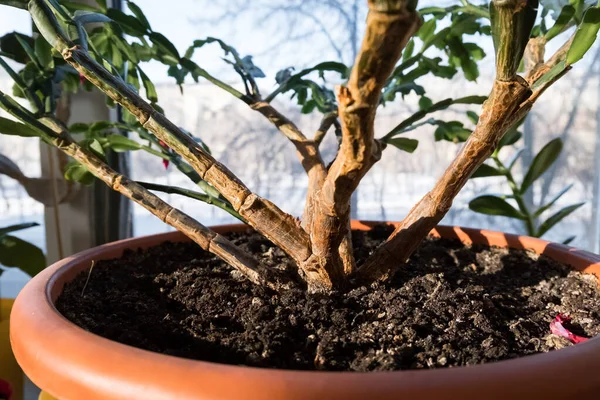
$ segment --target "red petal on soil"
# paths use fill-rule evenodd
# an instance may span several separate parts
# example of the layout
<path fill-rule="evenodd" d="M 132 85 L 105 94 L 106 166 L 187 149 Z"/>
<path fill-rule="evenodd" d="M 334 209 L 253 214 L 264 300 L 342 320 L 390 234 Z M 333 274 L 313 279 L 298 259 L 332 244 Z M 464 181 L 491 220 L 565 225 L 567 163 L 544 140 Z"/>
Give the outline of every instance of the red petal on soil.
<path fill-rule="evenodd" d="M 166 170 L 168 168 L 170 161 L 168 160 L 162 160 L 163 164 Z"/>
<path fill-rule="evenodd" d="M 574 334 L 563 326 L 563 323 L 568 322 L 572 319 L 564 314 L 560 314 L 556 316 L 554 321 L 550 323 L 550 331 L 554 334 L 565 338 L 575 344 L 583 342 L 588 340 L 588 338 L 582 337 Z"/>
<path fill-rule="evenodd" d="M 5 399 L 10 400 L 12 397 L 13 392 L 12 387 L 9 383 L 1 379 L 0 380 L 0 399 Z"/>

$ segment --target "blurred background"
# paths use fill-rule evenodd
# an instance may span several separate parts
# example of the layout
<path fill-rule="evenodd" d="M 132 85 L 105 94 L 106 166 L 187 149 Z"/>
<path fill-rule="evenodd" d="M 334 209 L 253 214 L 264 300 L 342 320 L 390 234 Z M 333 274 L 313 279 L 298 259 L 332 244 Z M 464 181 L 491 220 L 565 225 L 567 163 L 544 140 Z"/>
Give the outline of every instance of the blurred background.
<path fill-rule="evenodd" d="M 265 93 L 273 90 L 277 71 L 292 66 L 299 70 L 325 60 L 337 60 L 350 65 L 356 55 L 364 28 L 366 5 L 365 0 L 262 0 L 258 1 L 156 0 L 138 0 L 154 30 L 162 32 L 183 53 L 194 39 L 216 36 L 235 46 L 242 55 L 250 54 L 268 77 L 257 81 Z M 600 137 L 599 133 L 600 51 L 596 45 L 581 63 L 549 90 L 536 105 L 521 129 L 525 137 L 515 147 L 524 149 L 514 174 L 522 177 L 522 165 L 529 165 L 537 151 L 551 139 L 562 138 L 565 148 L 556 164 L 539 179 L 526 199 L 531 205 L 544 204 L 567 185 L 574 186 L 557 204 L 586 203 L 543 237 L 557 242 L 576 235 L 571 245 L 597 252 L 600 245 L 598 207 L 600 200 Z M 290 143 L 260 115 L 226 93 L 207 83 L 184 83 L 182 93 L 162 64 L 150 63 L 144 70 L 156 84 L 160 102 L 169 118 L 206 142 L 215 156 L 229 167 L 253 190 L 294 215 L 300 216 L 303 207 L 307 180 Z M 82 189 L 64 186 L 60 206 L 44 205 L 30 198 L 23 187 L 13 179 L 0 175 L 0 226 L 34 221 L 41 225 L 15 234 L 44 249 L 49 263 L 80 250 L 129 235 L 147 235 L 171 229 L 141 208 L 127 204 L 97 185 Z M 373 220 L 401 220 L 415 202 L 428 191 L 459 150 L 460 144 L 434 141 L 434 127 L 424 126 L 407 135 L 420 140 L 419 148 L 412 154 L 389 149 L 360 184 L 354 218 Z M 525 234 L 522 222 L 502 217 L 481 215 L 469 210 L 468 202 L 481 193 L 509 193 L 507 183 L 501 176 L 470 181 L 442 223 Z M 480 65 L 480 75 L 475 82 L 468 82 L 459 72 L 452 81 L 426 77 L 421 83 L 433 101 L 469 95 L 487 95 L 492 83 L 493 51 L 490 37 L 475 38 L 487 55 Z M 51 172 L 59 176 L 60 157 L 33 139 L 0 136 L 0 153 L 9 156 L 28 177 L 38 177 Z M 172 166 L 165 168 L 159 159 L 142 152 L 135 152 L 119 160 L 135 179 L 192 188 L 192 184 Z M 71 122 L 116 118 L 115 111 L 106 108 L 103 96 L 96 93 L 81 93 L 72 98 Z M 161 195 L 171 203 L 208 225 L 235 222 L 233 218 L 219 209 L 175 195 Z M 418 97 L 413 94 L 387 105 L 378 116 L 377 131 L 384 134 L 400 121 L 418 110 Z M 235 75 L 222 61 L 220 49 L 205 48 L 195 56 L 195 61 L 227 82 L 236 82 Z M 0 14 L 0 36 L 13 31 L 31 34 L 31 23 L 26 12 L 4 7 Z M 281 95 L 276 101 L 277 107 L 307 132 L 315 132 L 321 117 L 301 114 L 296 103 Z M 439 113 L 439 119 L 464 119 L 466 106 L 456 106 Z M 324 153 L 330 161 L 336 147 L 333 135 L 327 135 Z M 0 90 L 11 92 L 12 80 L 0 70 Z M 4 282 L 25 279 L 20 271 L 9 271 L 0 278 Z M 118 8 L 123 4 L 115 0 L 111 6 Z M 506 158 L 517 149 L 506 149 Z M 4 285 L 4 291 L 19 289 Z"/>

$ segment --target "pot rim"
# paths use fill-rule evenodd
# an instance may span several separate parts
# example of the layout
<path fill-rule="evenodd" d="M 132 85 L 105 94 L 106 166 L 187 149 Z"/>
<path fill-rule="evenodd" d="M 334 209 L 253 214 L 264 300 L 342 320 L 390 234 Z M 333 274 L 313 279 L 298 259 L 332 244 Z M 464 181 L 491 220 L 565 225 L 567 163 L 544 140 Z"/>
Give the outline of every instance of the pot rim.
<path fill-rule="evenodd" d="M 400 398 L 402 394 L 409 396 L 446 396 L 451 392 L 467 398 L 474 394 L 488 393 L 488 398 L 499 398 L 529 390 L 537 394 L 545 392 L 556 395 L 567 385 L 578 385 L 578 390 L 599 386 L 589 375 L 600 368 L 600 337 L 561 350 L 473 366 L 425 370 L 410 370 L 378 372 L 345 372 L 284 370 L 222 364 L 186 359 L 153 352 L 118 343 L 89 332 L 69 321 L 56 310 L 54 303 L 64 284 L 89 266 L 91 261 L 119 257 L 125 249 L 150 247 L 168 240 L 179 241 L 187 239 L 179 231 L 127 239 L 86 250 L 53 264 L 29 282 L 16 299 L 11 316 L 10 338 L 14 353 L 20 365 L 33 382 L 46 391 L 62 399 L 121 399 L 136 398 L 142 391 L 146 398 L 228 398 L 346 398 Z M 561 244 L 551 243 L 544 240 L 492 231 L 448 226 L 439 226 L 432 231 L 432 235 L 457 239 L 463 242 L 531 250 L 567 264 L 578 270 L 600 276 L 600 256 Z M 219 233 L 249 229 L 245 224 L 234 224 L 211 227 Z M 376 222 L 369 221 L 353 221 L 353 229 L 369 230 Z"/>

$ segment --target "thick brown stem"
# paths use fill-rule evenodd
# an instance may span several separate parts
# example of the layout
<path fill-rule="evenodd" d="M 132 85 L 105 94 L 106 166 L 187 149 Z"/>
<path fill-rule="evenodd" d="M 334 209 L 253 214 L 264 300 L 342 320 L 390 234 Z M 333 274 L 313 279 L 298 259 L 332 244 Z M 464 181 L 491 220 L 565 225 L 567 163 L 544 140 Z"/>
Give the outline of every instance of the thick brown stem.
<path fill-rule="evenodd" d="M 62 53 L 65 60 L 82 74 L 92 83 L 134 115 L 144 127 L 153 133 L 168 146 L 182 156 L 202 178 L 216 188 L 232 205 L 237 212 L 253 227 L 285 251 L 300 264 L 310 256 L 310 243 L 304 231 L 298 227 L 293 217 L 285 213 L 268 200 L 261 198 L 249 190 L 233 173 L 207 153 L 201 147 L 193 138 L 183 132 L 163 115 L 156 111 L 134 92 L 127 88 L 121 81 L 91 59 L 87 53 L 78 46 L 65 49 Z"/>
<path fill-rule="evenodd" d="M 381 146 L 374 139 L 374 120 L 382 89 L 400 56 L 403 48 L 418 28 L 421 20 L 415 10 L 409 6 L 407 1 L 395 0 L 382 1 L 370 0 L 366 34 L 347 86 L 338 88 L 339 112 L 342 123 L 342 145 L 312 206 L 314 216 L 309 228 L 314 254 L 307 260 L 305 268 L 315 271 L 320 280 L 319 284 L 324 290 L 343 285 L 347 277 L 342 259 L 347 258 L 349 254 L 342 256 L 339 251 L 341 242 L 348 235 L 351 197 L 362 178 L 381 155 Z"/>
<path fill-rule="evenodd" d="M 573 42 L 574 36 L 573 34 L 568 41 L 563 44 L 547 62 L 542 65 L 538 65 L 536 68 L 528 69 L 528 72 L 526 76 L 526 80 L 531 84 L 541 78 L 545 74 L 558 64 L 564 61 L 567 53 Z"/>
<path fill-rule="evenodd" d="M 163 221 L 182 232 L 204 249 L 216 255 L 243 274 L 251 281 L 258 284 L 265 284 L 272 287 L 278 286 L 275 273 L 259 263 L 251 256 L 220 235 L 211 230 L 179 210 L 171 206 L 137 183 L 119 174 L 92 153 L 84 149 L 75 142 L 61 124 L 50 118 L 44 118 L 39 121 L 49 128 L 46 139 L 55 146 L 85 166 L 93 174 L 114 190 L 122 194 L 146 209 Z"/>
<path fill-rule="evenodd" d="M 530 39 L 526 47 L 523 59 L 524 61 L 525 70 L 528 71 L 528 76 L 536 73 L 535 71 L 539 69 L 544 65 L 544 61 L 546 41 L 545 37 L 542 36 Z"/>
<path fill-rule="evenodd" d="M 326 170 L 317 143 L 313 140 L 308 139 L 296 126 L 296 125 L 271 106 L 269 103 L 263 101 L 250 104 L 251 108 L 259 112 L 263 115 L 279 129 L 296 147 L 297 153 L 302 165 L 308 176 L 308 183 L 306 207 L 302 219 L 302 227 L 305 229 L 310 226 L 312 213 L 311 206 L 322 185 L 326 175 Z"/>
<path fill-rule="evenodd" d="M 433 190 L 424 196 L 395 230 L 386 243 L 376 250 L 358 270 L 359 279 L 370 280 L 386 277 L 394 267 L 404 263 L 413 251 L 444 216 L 450 208 L 453 200 L 473 173 L 491 154 L 504 134 L 515 121 L 514 116 L 519 112 L 527 112 L 521 106 L 531 94 L 528 84 L 518 76 L 512 81 L 496 81 L 490 96 L 486 102 L 476 128 L 456 158 L 436 184 Z"/>
<path fill-rule="evenodd" d="M 272 123 L 293 143 L 297 150 L 299 158 L 305 171 L 310 174 L 312 170 L 317 169 L 324 177 L 325 169 L 324 164 L 315 141 L 309 139 L 299 130 L 295 124 L 268 103 L 260 100 L 259 102 L 251 103 L 250 107 L 263 115 Z"/>
<path fill-rule="evenodd" d="M 339 112 L 336 111 L 325 114 L 323 117 L 319 127 L 314 136 L 314 142 L 319 146 L 325 137 L 330 128 L 333 126 L 338 117 L 338 113 Z"/>

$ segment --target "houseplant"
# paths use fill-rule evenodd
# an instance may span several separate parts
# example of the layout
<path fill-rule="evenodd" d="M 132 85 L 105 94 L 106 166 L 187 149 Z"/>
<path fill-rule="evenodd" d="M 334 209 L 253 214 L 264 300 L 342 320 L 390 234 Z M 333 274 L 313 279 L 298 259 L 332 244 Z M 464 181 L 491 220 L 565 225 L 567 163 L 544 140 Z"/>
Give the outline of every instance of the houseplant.
<path fill-rule="evenodd" d="M 599 27 L 597 7 L 587 8 L 583 2 L 564 7 L 553 28 L 546 29 L 544 22 L 534 30 L 537 2 L 493 1 L 490 7 L 491 27 L 476 22 L 488 15 L 486 9 L 467 3 L 452 8 L 420 10 L 430 18 L 423 25 L 414 1 L 371 1 L 364 43 L 346 84 L 339 87 L 336 99 L 312 80 L 303 79 L 309 72 L 333 70 L 346 74 L 345 66 L 327 63 L 295 74 L 289 69 L 278 74 L 279 87 L 263 99 L 255 79 L 263 73 L 252 62 L 218 39 L 197 40 L 183 57 L 162 34 L 154 32 L 138 7 L 129 2 L 135 17 L 106 10 L 105 5 L 72 14 L 55 1 L 33 0 L 29 2 L 8 0 L 1 3 L 28 8 L 44 39 L 35 39 L 36 52 L 29 46 L 34 73 L 29 82 L 13 73 L 20 95 L 32 101 L 32 112 L 0 92 L 0 105 L 22 123 L 4 120 L 4 132 L 26 132 L 60 148 L 75 160 L 66 173 L 71 179 L 84 180 L 93 175 L 142 206 L 230 265 L 254 284 L 279 292 L 298 286 L 317 296 L 328 296 L 388 278 L 399 265 L 398 260 L 406 260 L 449 209 L 454 198 L 473 173 L 485 174 L 490 168 L 479 169 L 496 147 L 506 145 L 515 134 L 513 127 L 524 118 L 539 96 L 583 57 L 594 41 Z M 530 384 L 522 389 L 529 394 L 543 395 L 546 380 L 557 377 L 558 363 L 568 362 L 568 372 L 578 377 L 574 389 L 547 387 L 548 393 L 592 393 L 597 383 L 579 374 L 595 362 L 596 340 L 548 355 L 474 368 L 472 372 L 464 369 L 389 375 L 308 374 L 226 367 L 163 357 L 161 369 L 154 362 L 158 356 L 98 339 L 93 344 L 84 332 L 58 318 L 46 321 L 75 343 L 85 339 L 89 344 L 51 375 L 74 387 L 61 393 L 57 382 L 47 389 L 59 396 L 97 396 L 132 397 L 140 381 L 160 380 L 163 373 L 168 383 L 144 386 L 151 397 L 172 397 L 201 396 L 229 396 L 305 398 L 318 393 L 359 398 L 369 392 L 392 398 L 402 393 L 432 396 L 437 390 L 462 399 L 485 391 L 492 398 L 515 392 L 509 384 Z M 181 84 L 186 75 L 211 81 L 268 118 L 294 144 L 309 179 L 306 208 L 299 221 L 251 191 L 224 166 L 212 157 L 205 144 L 174 125 L 159 111 L 155 89 L 138 64 L 145 59 L 157 59 L 171 66 L 170 73 Z M 359 265 L 355 263 L 350 236 L 349 206 L 351 194 L 387 145 L 414 151 L 415 141 L 399 135 L 426 123 L 438 125 L 438 137 L 467 142 L 438 183 L 393 230 L 389 238 Z M 414 78 L 428 73 L 446 77 L 459 67 L 467 77 L 475 76 L 478 47 L 459 45 L 463 33 L 492 31 L 496 52 L 496 79 L 472 134 L 461 123 L 423 119 L 427 115 L 455 103 L 476 103 L 483 100 L 476 96 L 434 103 L 424 98 L 420 111 L 380 139 L 375 139 L 374 122 L 377 105 L 414 88 Z M 293 260 L 292 269 L 272 269 L 224 237 L 227 228 L 210 229 L 164 202 L 149 190 L 173 190 L 215 204 L 243 220 Z M 80 75 L 126 109 L 125 126 L 75 127 L 85 134 L 83 140 L 75 141 L 67 128 L 52 116 L 55 87 L 45 83 L 78 81 Z M 133 181 L 111 170 L 102 159 L 106 148 L 115 150 L 144 149 L 173 163 L 204 189 L 202 194 Z M 91 277 L 94 260 L 121 254 L 123 248 L 154 245 L 168 238 L 164 236 L 113 245 L 101 253 L 96 250 L 81 255 L 76 262 L 65 261 L 34 282 L 22 299 L 47 291 L 53 302 L 76 273 L 86 270 Z M 214 77 L 190 59 L 195 49 L 210 43 L 220 44 L 243 81 L 245 94 Z M 314 139 L 309 139 L 269 103 L 274 97 L 292 91 L 306 110 L 318 109 L 326 114 Z M 597 261 L 592 255 L 556 248 L 542 241 L 466 230 L 468 237 L 483 237 L 487 243 L 536 248 L 583 270 Z M 102 350 L 110 362 L 130 357 L 120 372 L 128 376 L 121 382 L 83 384 L 110 375 L 112 365 L 95 362 L 96 375 L 84 376 L 75 384 L 67 366 L 95 353 Z M 331 126 L 338 126 L 341 143 L 335 160 L 327 167 L 320 156 L 319 143 Z M 423 56 L 423 51 L 413 56 L 416 31 L 423 42 L 423 48 L 435 45 L 450 54 L 449 66 Z M 544 60 L 545 42 L 576 23 L 575 34 L 550 59 Z M 33 362 L 18 331 L 30 323 L 19 309 L 13 340 L 23 363 Z M 113 127 L 134 130 L 148 141 L 148 146 L 105 131 Z M 84 23 L 110 23 L 111 28 L 88 39 Z M 45 298 L 31 306 L 38 312 L 53 313 L 53 305 Z M 208 385 L 210 380 L 230 379 L 240 386 L 233 389 Z M 436 32 L 435 20 L 453 14 L 451 27 Z M 168 380 L 187 369 L 198 374 L 198 380 Z M 141 45 L 126 47 L 121 32 L 139 38 Z M 146 363 L 156 369 L 143 377 L 135 370 Z M 135 90 L 141 79 L 150 105 Z M 525 52 L 525 77 L 516 73 Z M 540 175 L 547 163 L 537 164 L 535 175 Z M 111 49 L 112 63 L 100 55 Z M 440 229 L 443 235 L 452 237 L 451 231 Z M 507 207 L 495 201 L 489 207 Z M 29 335 L 29 346 L 38 341 Z M 403 62 L 397 65 L 404 48 Z"/>

